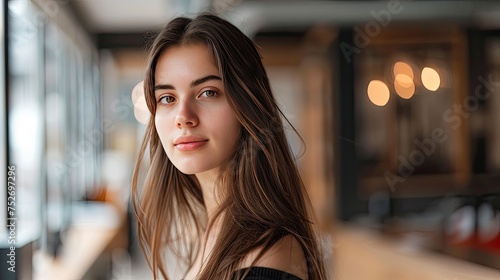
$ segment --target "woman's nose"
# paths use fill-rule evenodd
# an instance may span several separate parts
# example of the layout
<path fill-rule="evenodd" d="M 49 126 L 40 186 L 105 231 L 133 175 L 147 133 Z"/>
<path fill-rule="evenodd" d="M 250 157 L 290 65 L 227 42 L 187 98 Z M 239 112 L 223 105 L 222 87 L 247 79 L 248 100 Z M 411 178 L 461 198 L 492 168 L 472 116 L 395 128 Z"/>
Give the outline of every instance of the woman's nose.
<path fill-rule="evenodd" d="M 179 102 L 179 110 L 175 120 L 176 122 L 177 127 L 180 128 L 193 127 L 198 125 L 198 118 L 192 104 L 189 104 L 189 102 Z"/>

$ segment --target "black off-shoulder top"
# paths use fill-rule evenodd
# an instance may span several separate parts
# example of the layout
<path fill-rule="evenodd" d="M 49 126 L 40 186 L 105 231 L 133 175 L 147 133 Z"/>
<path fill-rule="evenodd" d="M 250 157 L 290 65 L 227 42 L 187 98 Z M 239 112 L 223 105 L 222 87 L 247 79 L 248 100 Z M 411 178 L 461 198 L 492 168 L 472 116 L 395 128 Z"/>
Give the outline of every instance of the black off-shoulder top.
<path fill-rule="evenodd" d="M 249 272 L 243 280 L 303 280 L 293 275 L 280 270 L 264 267 L 252 267 Z M 235 280 L 239 280 L 245 271 L 245 269 L 235 271 L 233 278 Z"/>
<path fill-rule="evenodd" d="M 252 267 L 247 275 L 244 279 L 247 280 L 302 280 L 294 275 L 293 275 L 280 270 L 264 267 Z M 245 269 L 239 270 L 235 272 L 233 279 L 236 280 L 241 278 L 237 277 L 244 274 Z"/>

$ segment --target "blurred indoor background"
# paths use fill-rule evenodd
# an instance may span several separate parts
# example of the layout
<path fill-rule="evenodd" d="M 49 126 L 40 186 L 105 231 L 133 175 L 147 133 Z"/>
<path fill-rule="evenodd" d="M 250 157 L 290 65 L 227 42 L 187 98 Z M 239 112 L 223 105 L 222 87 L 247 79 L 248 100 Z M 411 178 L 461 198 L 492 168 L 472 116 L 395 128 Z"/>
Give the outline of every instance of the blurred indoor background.
<path fill-rule="evenodd" d="M 285 114 L 304 139 L 305 146 L 290 128 L 289 142 L 298 157 L 298 164 L 318 216 L 325 256 L 332 279 L 347 280 L 437 280 L 500 279 L 500 3 L 493 1 L 354 1 L 146 0 L 13 0 L 0 3 L 0 171 L 0 187 L 0 261 L 0 279 L 72 280 L 81 279 L 153 279 L 136 240 L 134 220 L 129 201 L 131 175 L 148 112 L 144 110 L 144 99 L 135 88 L 144 78 L 148 45 L 159 29 L 175 16 L 195 14 L 210 10 L 227 19 L 240 28 L 259 45 L 277 99 Z M 12 239 L 17 247 L 14 253 L 16 273 L 8 270 L 12 265 Z M 168 262 L 175 280 L 176 262 Z"/>

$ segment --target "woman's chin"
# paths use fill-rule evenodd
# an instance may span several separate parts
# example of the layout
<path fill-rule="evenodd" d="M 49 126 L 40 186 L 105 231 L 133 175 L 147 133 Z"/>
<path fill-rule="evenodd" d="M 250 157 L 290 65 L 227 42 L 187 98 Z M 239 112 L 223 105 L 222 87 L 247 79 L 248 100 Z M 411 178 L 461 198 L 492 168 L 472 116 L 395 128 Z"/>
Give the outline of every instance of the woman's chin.
<path fill-rule="evenodd" d="M 209 168 L 196 167 L 190 166 L 180 165 L 178 166 L 174 165 L 180 172 L 186 175 L 194 175 L 206 173 L 212 169 Z"/>
<path fill-rule="evenodd" d="M 198 174 L 197 170 L 195 170 L 191 168 L 181 168 L 177 167 L 178 170 L 182 173 L 186 175 L 195 175 L 197 172 Z"/>

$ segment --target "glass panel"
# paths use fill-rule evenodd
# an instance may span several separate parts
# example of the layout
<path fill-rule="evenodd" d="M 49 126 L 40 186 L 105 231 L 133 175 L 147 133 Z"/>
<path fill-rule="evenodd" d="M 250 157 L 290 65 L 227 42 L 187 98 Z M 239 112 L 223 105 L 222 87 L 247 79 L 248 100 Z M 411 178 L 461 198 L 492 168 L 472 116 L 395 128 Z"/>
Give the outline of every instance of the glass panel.
<path fill-rule="evenodd" d="M 49 24 L 46 29 L 46 50 L 45 54 L 46 80 L 46 128 L 47 174 L 46 206 L 44 213 L 46 221 L 44 225 L 47 236 L 43 244 L 44 248 L 50 253 L 54 254 L 58 244 L 57 238 L 58 232 L 63 228 L 64 198 L 63 200 L 64 186 L 68 186 L 68 181 L 69 167 L 67 161 L 66 151 L 65 147 L 67 146 L 66 127 L 67 112 L 65 103 L 66 93 L 65 87 L 66 81 L 66 72 L 64 52 L 59 51 L 63 43 L 60 37 L 60 32 L 53 24 Z"/>
<path fill-rule="evenodd" d="M 45 32 L 46 42 L 45 53 L 46 120 L 47 180 L 47 190 L 45 214 L 45 231 L 48 235 L 44 239 L 44 245 L 48 253 L 56 254 L 58 241 L 64 243 L 66 236 L 65 232 L 72 221 L 72 202 L 84 200 L 99 181 L 99 160 L 102 142 L 102 133 L 100 129 L 100 106 L 97 64 L 97 57 L 94 50 L 88 45 L 82 45 L 75 42 L 73 37 L 65 33 L 62 28 L 53 22 L 48 22 Z"/>
<path fill-rule="evenodd" d="M 33 240 L 39 237 L 41 231 L 40 216 L 40 192 L 44 179 L 42 166 L 44 147 L 44 130 L 43 126 L 44 114 L 43 70 L 41 64 L 43 52 L 43 23 L 31 5 L 29 1 L 8 1 L 9 17 L 9 102 L 8 111 L 10 164 L 16 165 L 16 201 L 19 231 L 17 236 L 18 240 Z"/>

